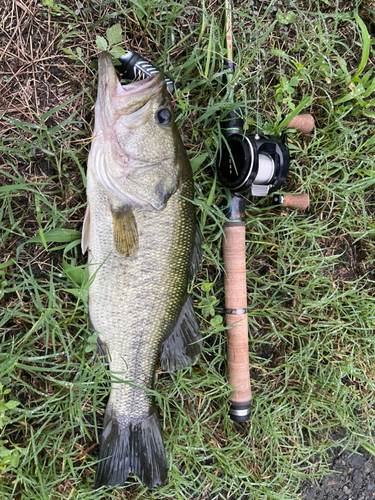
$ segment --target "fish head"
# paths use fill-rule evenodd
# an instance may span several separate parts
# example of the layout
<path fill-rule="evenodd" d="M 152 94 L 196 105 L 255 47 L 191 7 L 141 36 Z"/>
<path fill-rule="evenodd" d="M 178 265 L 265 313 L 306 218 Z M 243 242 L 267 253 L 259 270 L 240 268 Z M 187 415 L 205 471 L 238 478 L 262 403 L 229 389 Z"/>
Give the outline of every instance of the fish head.
<path fill-rule="evenodd" d="M 158 210 L 163 209 L 169 198 L 178 188 L 186 172 L 191 169 L 176 126 L 174 122 L 172 106 L 163 75 L 158 73 L 151 77 L 123 86 L 119 82 L 109 53 L 100 53 L 99 58 L 98 96 L 95 111 L 95 137 L 100 138 L 101 152 L 101 161 L 95 161 L 94 172 L 96 178 L 109 195 L 131 206 L 149 206 Z"/>

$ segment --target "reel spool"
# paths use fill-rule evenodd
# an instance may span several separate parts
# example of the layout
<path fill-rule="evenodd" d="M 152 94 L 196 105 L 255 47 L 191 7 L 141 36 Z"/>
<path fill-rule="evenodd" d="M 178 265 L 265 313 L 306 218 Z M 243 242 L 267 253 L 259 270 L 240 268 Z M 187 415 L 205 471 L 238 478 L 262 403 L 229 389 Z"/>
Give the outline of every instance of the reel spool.
<path fill-rule="evenodd" d="M 279 138 L 256 134 L 244 134 L 243 127 L 243 120 L 240 108 L 236 108 L 228 114 L 230 119 L 222 124 L 222 132 L 225 138 L 222 147 L 222 153 L 217 171 L 220 182 L 232 191 L 240 193 L 249 192 L 254 196 L 262 197 L 274 192 L 282 186 L 288 174 L 290 162 L 289 151 L 287 147 L 285 133 Z"/>

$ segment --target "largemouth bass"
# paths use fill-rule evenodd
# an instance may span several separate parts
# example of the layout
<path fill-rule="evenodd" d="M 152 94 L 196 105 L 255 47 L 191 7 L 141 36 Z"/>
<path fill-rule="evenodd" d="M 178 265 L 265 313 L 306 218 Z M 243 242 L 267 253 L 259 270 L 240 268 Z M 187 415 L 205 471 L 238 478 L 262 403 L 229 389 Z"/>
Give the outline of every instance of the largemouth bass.
<path fill-rule="evenodd" d="M 101 353 L 108 358 L 110 371 L 114 374 L 101 439 L 95 486 L 123 484 L 130 472 L 135 473 L 149 488 L 166 481 L 167 463 L 154 400 L 149 390 L 153 389 L 157 357 L 160 352 L 162 370 L 174 371 L 198 361 L 202 343 L 187 286 L 200 260 L 200 240 L 196 225 L 196 214 L 192 201 L 194 192 L 191 168 L 173 117 L 171 105 L 162 74 L 124 86 L 120 85 L 109 53 L 100 53 L 99 58 L 98 93 L 95 108 L 95 130 L 88 161 L 87 184 L 88 207 L 85 216 L 82 240 L 82 251 L 89 249 L 89 315 L 92 326 L 98 331 Z"/>

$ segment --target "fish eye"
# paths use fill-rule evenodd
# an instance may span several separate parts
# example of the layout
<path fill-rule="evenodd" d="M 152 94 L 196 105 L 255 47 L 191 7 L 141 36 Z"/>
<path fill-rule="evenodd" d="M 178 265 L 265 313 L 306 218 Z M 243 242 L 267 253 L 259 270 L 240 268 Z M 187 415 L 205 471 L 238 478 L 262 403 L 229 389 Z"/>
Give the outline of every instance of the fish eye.
<path fill-rule="evenodd" d="M 155 115 L 155 119 L 158 124 L 166 126 L 171 124 L 172 122 L 172 115 L 171 111 L 167 108 L 161 108 L 159 109 L 158 109 Z"/>

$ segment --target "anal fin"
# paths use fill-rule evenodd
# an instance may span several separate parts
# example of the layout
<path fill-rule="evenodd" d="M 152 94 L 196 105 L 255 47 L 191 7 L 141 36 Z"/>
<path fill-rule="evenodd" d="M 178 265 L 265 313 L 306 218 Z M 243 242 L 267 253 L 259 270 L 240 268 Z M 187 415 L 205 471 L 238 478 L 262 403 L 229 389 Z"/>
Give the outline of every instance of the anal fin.
<path fill-rule="evenodd" d="M 191 296 L 189 294 L 183 308 L 173 330 L 162 343 L 160 349 L 160 356 L 161 366 L 164 371 L 172 372 L 191 365 L 197 362 L 201 353 L 202 347 L 202 339 L 198 329 L 198 324 L 193 307 Z"/>
<path fill-rule="evenodd" d="M 101 340 L 100 336 L 97 337 L 96 353 L 99 359 L 108 367 L 109 367 L 110 357 L 105 343 Z M 90 313 L 88 317 L 88 321 L 89 329 L 92 330 L 96 330 L 93 322 L 91 318 Z"/>
<path fill-rule="evenodd" d="M 102 362 L 105 366 L 109 368 L 110 358 L 106 345 L 100 338 L 98 335 L 96 349 L 96 353 L 98 357 Z"/>

